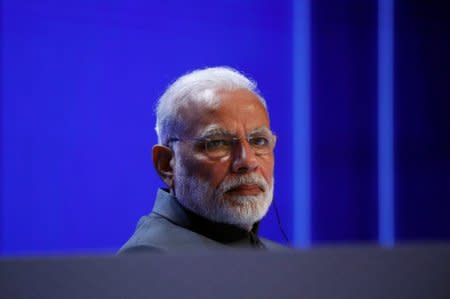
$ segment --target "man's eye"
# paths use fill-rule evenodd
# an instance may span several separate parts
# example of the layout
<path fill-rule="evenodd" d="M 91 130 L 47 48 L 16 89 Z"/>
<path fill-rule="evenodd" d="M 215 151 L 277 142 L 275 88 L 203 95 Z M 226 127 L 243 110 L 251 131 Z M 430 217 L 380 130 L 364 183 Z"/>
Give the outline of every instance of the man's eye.
<path fill-rule="evenodd" d="M 222 139 L 215 139 L 211 140 L 207 140 L 206 143 L 206 149 L 210 151 L 213 150 L 222 150 L 227 148 L 230 146 L 230 142 L 226 140 Z"/>
<path fill-rule="evenodd" d="M 265 146 L 269 145 L 270 142 L 268 137 L 263 136 L 258 136 L 254 137 L 251 137 L 249 140 L 250 144 L 256 146 Z"/>

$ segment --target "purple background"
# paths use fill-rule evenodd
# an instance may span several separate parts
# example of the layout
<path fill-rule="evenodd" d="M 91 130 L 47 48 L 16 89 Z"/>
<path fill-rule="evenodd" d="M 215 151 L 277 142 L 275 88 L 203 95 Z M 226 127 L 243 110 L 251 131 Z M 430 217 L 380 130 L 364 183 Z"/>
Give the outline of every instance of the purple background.
<path fill-rule="evenodd" d="M 138 218 L 151 210 L 156 190 L 162 184 L 154 172 L 150 158 L 151 147 L 156 141 L 153 110 L 155 102 L 170 82 L 187 71 L 206 66 L 229 65 L 237 68 L 256 80 L 269 105 L 273 130 L 278 135 L 275 198 L 284 228 L 291 240 L 294 232 L 293 187 L 297 180 L 292 169 L 294 130 L 292 124 L 293 83 L 293 34 L 302 34 L 293 29 L 292 1 L 97 1 L 46 1 L 2 0 L 1 35 L 1 146 L 0 255 L 114 252 L 124 243 L 133 231 Z M 310 1 L 310 69 L 306 70 L 311 78 L 311 170 L 311 243 L 378 242 L 377 145 L 377 1 L 319 1 Z M 397 242 L 417 240 L 450 240 L 450 102 L 449 13 L 445 6 L 421 1 L 395 1 L 394 57 L 395 234 Z M 272 209 L 261 228 L 261 235 L 284 242 Z"/>

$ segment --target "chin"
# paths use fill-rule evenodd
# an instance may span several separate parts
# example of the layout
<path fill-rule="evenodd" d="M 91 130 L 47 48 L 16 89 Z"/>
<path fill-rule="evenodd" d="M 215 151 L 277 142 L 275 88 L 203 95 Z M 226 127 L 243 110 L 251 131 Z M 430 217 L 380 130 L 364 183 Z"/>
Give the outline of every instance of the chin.
<path fill-rule="evenodd" d="M 230 196 L 222 199 L 218 199 L 216 202 L 222 201 L 222 203 L 216 206 L 217 208 L 215 215 L 218 221 L 239 226 L 245 228 L 251 228 L 254 224 L 262 219 L 266 214 L 272 201 L 272 196 L 263 193 L 257 196 L 241 195 Z"/>
<path fill-rule="evenodd" d="M 263 191 L 256 195 L 244 195 L 227 193 L 227 188 L 214 188 L 207 182 L 195 177 L 186 175 L 182 172 L 177 174 L 178 178 L 176 192 L 178 199 L 182 205 L 201 216 L 214 222 L 225 223 L 248 229 L 265 216 L 272 202 L 274 181 Z"/>

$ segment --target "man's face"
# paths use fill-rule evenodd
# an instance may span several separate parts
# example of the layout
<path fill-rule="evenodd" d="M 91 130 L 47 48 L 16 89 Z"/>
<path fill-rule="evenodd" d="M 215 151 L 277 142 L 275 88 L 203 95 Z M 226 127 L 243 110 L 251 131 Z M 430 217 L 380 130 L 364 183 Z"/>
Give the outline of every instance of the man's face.
<path fill-rule="evenodd" d="M 268 114 L 256 95 L 249 91 L 243 89 L 234 91 L 223 91 L 216 93 L 220 99 L 216 105 L 207 105 L 203 103 L 193 103 L 180 111 L 186 126 L 185 134 L 178 136 L 182 141 L 174 143 L 174 184 L 173 189 L 179 201 L 187 208 L 206 218 L 218 222 L 234 224 L 249 229 L 266 214 L 272 200 L 273 190 L 273 175 L 274 159 L 272 151 L 262 154 L 256 152 L 246 139 L 257 134 L 268 133 L 270 129 Z M 204 146 L 205 137 L 221 138 L 220 136 L 231 136 L 240 140 L 233 143 L 229 154 L 222 157 L 213 157 Z"/>

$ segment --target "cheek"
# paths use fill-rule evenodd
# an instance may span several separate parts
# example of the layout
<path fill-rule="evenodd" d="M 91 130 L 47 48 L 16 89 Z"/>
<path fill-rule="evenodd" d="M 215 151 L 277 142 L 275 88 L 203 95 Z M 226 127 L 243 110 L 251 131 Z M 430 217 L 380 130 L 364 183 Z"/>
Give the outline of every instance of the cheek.
<path fill-rule="evenodd" d="M 273 180 L 274 162 L 274 158 L 272 157 L 268 157 L 267 159 L 263 159 L 260 163 L 260 165 L 261 173 L 268 183 L 271 184 Z"/>
<path fill-rule="evenodd" d="M 186 175 L 196 177 L 208 182 L 213 186 L 218 186 L 226 176 L 228 171 L 229 163 L 225 163 L 220 161 L 210 161 L 200 156 L 193 154 L 190 158 L 184 159 L 180 159 L 178 163 L 180 167 L 184 167 L 185 173 Z"/>

